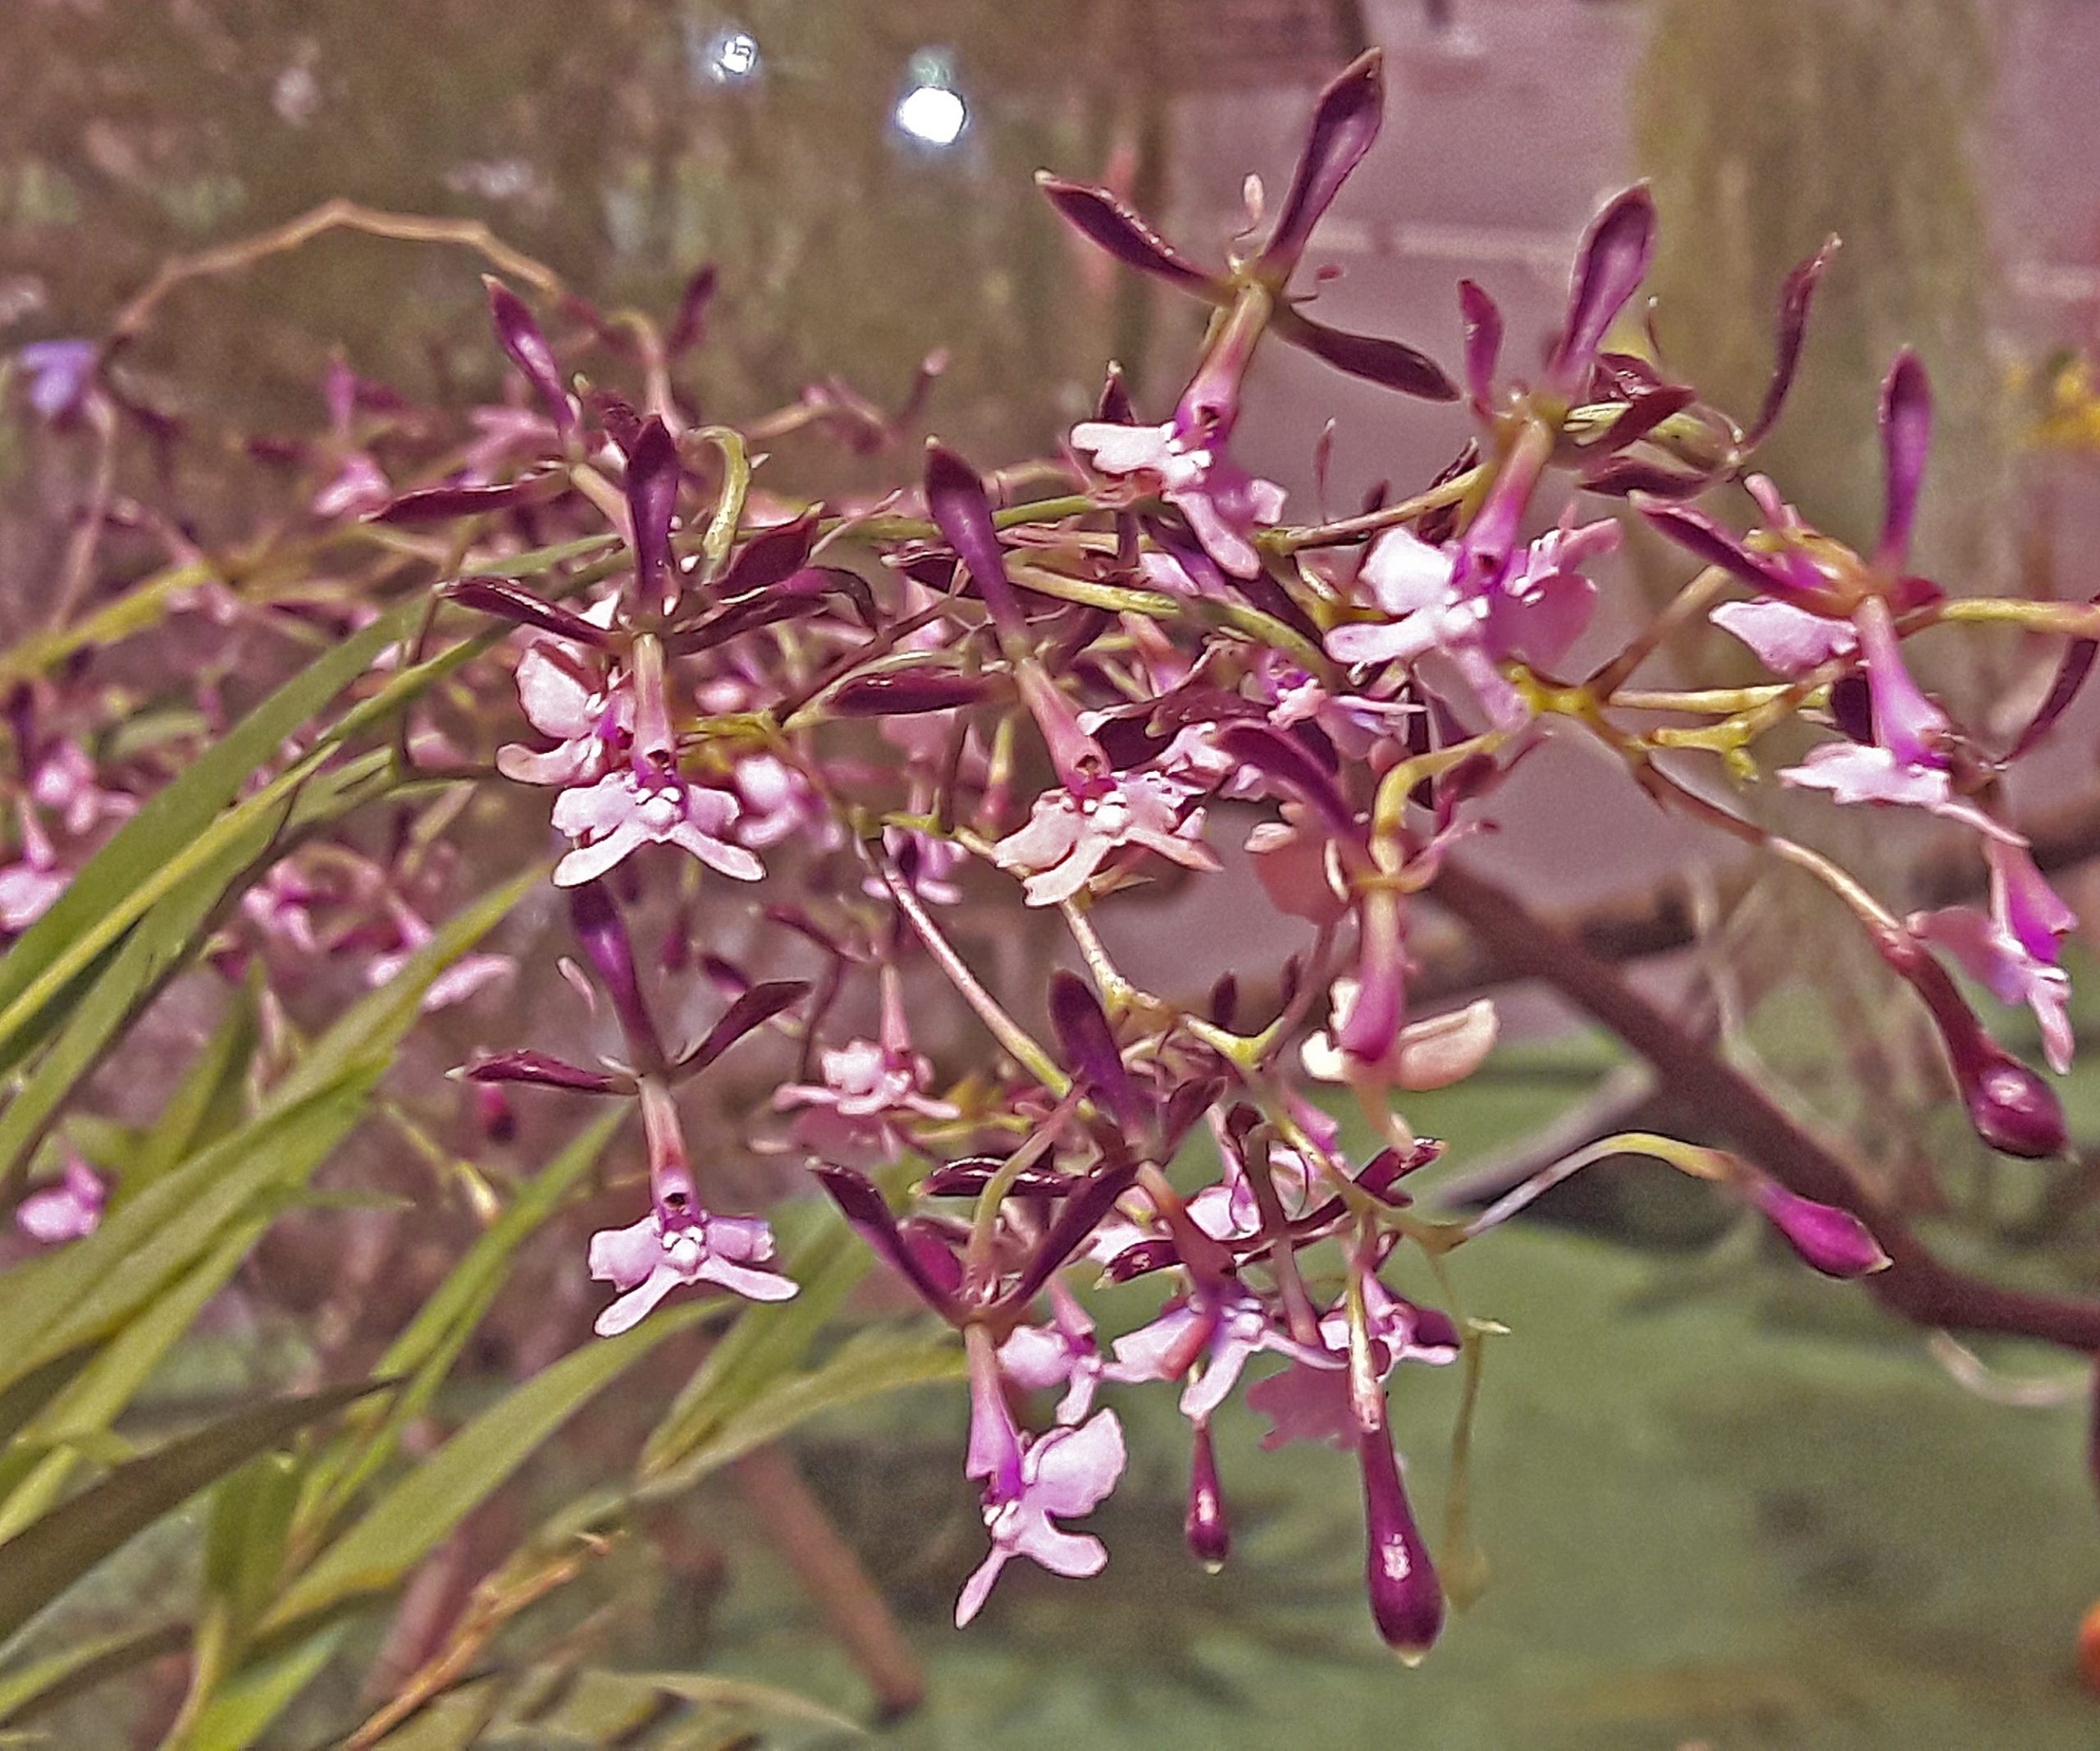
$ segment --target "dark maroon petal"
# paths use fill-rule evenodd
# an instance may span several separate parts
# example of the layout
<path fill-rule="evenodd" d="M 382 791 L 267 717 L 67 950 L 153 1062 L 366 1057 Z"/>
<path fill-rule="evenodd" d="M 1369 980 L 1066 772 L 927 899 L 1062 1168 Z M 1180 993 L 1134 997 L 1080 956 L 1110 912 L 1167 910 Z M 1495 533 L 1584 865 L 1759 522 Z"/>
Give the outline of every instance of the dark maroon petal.
<path fill-rule="evenodd" d="M 1066 1200 L 1011 1291 L 1002 1299 L 1002 1305 L 1025 1308 L 1055 1273 L 1084 1246 L 1118 1200 L 1135 1182 L 1139 1166 L 1134 1159 L 1118 1156 L 1107 1160 L 1075 1195 Z M 1130 1256 L 1127 1251 L 1116 1262 Z"/>
<path fill-rule="evenodd" d="M 1169 1095 L 1161 1123 L 1160 1148 L 1163 1158 L 1170 1158 L 1185 1136 L 1222 1095 L 1228 1083 L 1222 1076 L 1182 1083 Z"/>
<path fill-rule="evenodd" d="M 1408 1201 L 1404 1196 L 1396 1196 L 1396 1188 L 1401 1178 L 1440 1159 L 1448 1145 L 1437 1138 L 1418 1137 L 1413 1150 L 1404 1153 L 1390 1149 L 1382 1151 L 1354 1177 L 1359 1187 L 1384 1202 Z"/>
<path fill-rule="evenodd" d="M 1236 976 L 1228 972 L 1214 982 L 1208 1000 L 1207 1009 L 1212 1025 L 1230 1031 L 1237 1017 L 1239 1004 L 1239 985 Z"/>
<path fill-rule="evenodd" d="M 910 715 L 973 705 L 986 697 L 986 683 L 976 678 L 944 670 L 919 669 L 890 674 L 859 677 L 845 683 L 829 697 L 827 704 L 833 715 L 848 717 Z"/>
<path fill-rule="evenodd" d="M 674 610 L 681 583 L 671 546 L 671 530 L 682 470 L 676 444 L 660 418 L 652 414 L 642 425 L 627 452 L 625 490 L 632 523 L 638 602 L 667 615 Z"/>
<path fill-rule="evenodd" d="M 1381 126 L 1383 103 L 1382 57 L 1374 49 L 1359 57 L 1321 92 L 1276 223 L 1255 265 L 1268 281 L 1280 286 L 1296 267 L 1312 230 L 1376 139 Z"/>
<path fill-rule="evenodd" d="M 584 956 L 607 992 L 626 1037 L 628 1050 L 638 1071 L 661 1072 L 667 1058 L 642 996 L 631 941 L 614 903 L 603 881 L 591 881 L 568 890 L 572 924 Z"/>
<path fill-rule="evenodd" d="M 631 1079 L 582 1068 L 541 1052 L 524 1050 L 477 1057 L 456 1073 L 471 1081 L 486 1084 L 512 1082 L 526 1083 L 596 1095 L 609 1095 L 631 1090 Z"/>
<path fill-rule="evenodd" d="M 1230 1554 L 1231 1538 L 1229 1516 L 1223 1499 L 1209 1424 L 1205 1420 L 1194 1424 L 1192 1433 L 1191 1477 L 1185 1523 L 1185 1536 L 1192 1554 L 1213 1573 L 1223 1566 Z"/>
<path fill-rule="evenodd" d="M 1547 368 L 1549 378 L 1562 392 L 1573 394 L 1581 385 L 1609 328 L 1645 279 L 1655 250 L 1655 211 L 1647 185 L 1641 183 L 1618 195 L 1593 220 L 1580 245 L 1572 279 L 1566 324 Z"/>
<path fill-rule="evenodd" d="M 1764 594 L 1784 601 L 1798 598 L 1800 593 L 1788 574 L 1748 550 L 1737 536 L 1704 513 L 1687 505 L 1641 502 L 1635 506 L 1651 525 L 1705 563 L 1721 568 Z"/>
<path fill-rule="evenodd" d="M 1333 835 L 1353 842 L 1360 836 L 1354 812 L 1330 775 L 1298 743 L 1266 725 L 1234 724 L 1218 732 L 1217 744 L 1233 760 L 1252 767 L 1319 810 Z"/>
<path fill-rule="evenodd" d="M 1380 1428 L 1362 1431 L 1358 1442 L 1364 1484 L 1367 1547 L 1367 1585 L 1373 1618 L 1381 1636 L 1407 1661 L 1419 1660 L 1434 1644 L 1441 1629 L 1445 1598 L 1428 1548 L 1417 1526 L 1405 1493 L 1395 1455 L 1381 1415 Z"/>
<path fill-rule="evenodd" d="M 1594 446 L 1599 450 L 1616 450 L 1636 442 L 1664 422 L 1696 403 L 1698 392 L 1689 386 L 1671 385 L 1635 395 Z"/>
<path fill-rule="evenodd" d="M 1138 1242 L 1114 1256 L 1103 1268 L 1102 1281 L 1107 1284 L 1120 1284 L 1179 1264 L 1179 1255 L 1171 1240 L 1162 1237 Z"/>
<path fill-rule="evenodd" d="M 701 1041 L 676 1063 L 675 1069 L 681 1077 L 692 1075 L 706 1068 L 738 1040 L 799 1001 L 812 989 L 807 981 L 789 981 L 758 984 L 742 994 Z"/>
<path fill-rule="evenodd" d="M 485 277 L 491 313 L 499 343 L 540 397 L 564 444 L 576 437 L 578 424 L 577 411 L 543 332 L 525 304 L 500 281 Z"/>
<path fill-rule="evenodd" d="M 1440 366 L 1422 352 L 1397 341 L 1339 330 L 1312 320 L 1294 308 L 1279 306 L 1270 324 L 1279 338 L 1305 350 L 1343 373 L 1405 394 L 1434 401 L 1448 402 L 1459 399 L 1460 390 Z"/>
<path fill-rule="evenodd" d="M 1191 291 L 1214 298 L 1223 295 L 1220 284 L 1162 240 L 1136 214 L 1106 189 L 1074 182 L 1039 171 L 1036 184 L 1061 215 L 1087 239 L 1127 266 L 1166 280 Z"/>
<path fill-rule="evenodd" d="M 1884 455 L 1886 494 L 1883 525 L 1875 557 L 1878 565 L 1899 569 L 1908 549 L 1930 445 L 1932 411 L 1929 386 L 1924 366 L 1914 352 L 1906 348 L 1898 355 L 1884 382 L 1878 418 Z"/>
<path fill-rule="evenodd" d="M 1132 425 L 1138 423 L 1121 363 L 1112 363 L 1106 375 L 1102 390 L 1096 404 L 1095 418 L 1098 421 L 1121 425 Z"/>
<path fill-rule="evenodd" d="M 1142 1133 L 1153 1112 L 1131 1081 L 1109 1021 L 1090 987 L 1078 976 L 1061 968 L 1052 974 L 1048 995 L 1048 1011 L 1067 1065 L 1128 1133 Z"/>
<path fill-rule="evenodd" d="M 838 1205 L 847 1221 L 875 1252 L 909 1281 L 928 1305 L 947 1317 L 954 1310 L 953 1294 L 928 1270 L 926 1263 L 907 1241 L 883 1196 L 871 1181 L 854 1169 L 829 1164 L 816 1164 L 811 1169 Z"/>
<path fill-rule="evenodd" d="M 606 435 L 623 455 L 631 454 L 641 436 L 642 418 L 629 403 L 617 395 L 597 391 L 588 397 L 592 409 Z"/>
<path fill-rule="evenodd" d="M 2027 753 L 2043 739 L 2073 702 L 2092 671 L 2097 655 L 2100 655 L 2100 642 L 2079 638 L 2068 642 L 2046 697 L 2005 757 L 2008 761 Z M 2100 608 L 2100 596 L 2094 597 L 2092 606 Z"/>
<path fill-rule="evenodd" d="M 717 271 L 712 264 L 702 265 L 686 284 L 674 321 L 664 340 L 665 357 L 673 360 L 704 341 L 706 311 L 717 290 Z"/>
<path fill-rule="evenodd" d="M 1817 286 L 1840 245 L 1833 235 L 1814 256 L 1792 271 L 1783 286 L 1779 306 L 1774 366 L 1760 412 L 1745 438 L 1744 449 L 1752 448 L 1760 444 L 1777 421 L 1796 376 L 1811 304 Z"/>
<path fill-rule="evenodd" d="M 979 1196 L 1005 1164 L 1002 1157 L 966 1157 L 935 1168 L 920 1182 L 919 1191 L 929 1196 Z M 1033 1196 L 1066 1196 L 1083 1184 L 1078 1177 L 1038 1163 L 1022 1168 L 1011 1182 L 1015 1192 Z"/>
<path fill-rule="evenodd" d="M 368 520 L 395 526 L 414 527 L 443 523 L 546 501 L 566 489 L 566 477 L 559 473 L 542 473 L 494 486 L 445 486 L 422 489 L 402 495 L 370 514 Z"/>
<path fill-rule="evenodd" d="M 549 633 L 587 647 L 603 647 L 609 642 L 607 631 L 558 605 L 545 601 L 513 580 L 471 576 L 441 587 L 440 596 L 459 606 Z"/>
<path fill-rule="evenodd" d="M 820 513 L 813 509 L 790 523 L 767 528 L 751 536 L 737 551 L 719 582 L 723 596 L 734 597 L 770 588 L 804 568 L 818 537 Z"/>
<path fill-rule="evenodd" d="M 952 1298 L 959 1296 L 966 1277 L 961 1254 L 969 1240 L 970 1227 L 922 1216 L 906 1218 L 897 1225 L 905 1246 L 920 1271 L 920 1281 L 930 1283 L 936 1292 Z"/>
<path fill-rule="evenodd" d="M 1714 472 L 1636 458 L 1613 457 L 1597 466 L 1583 470 L 1581 483 L 1586 491 L 1605 496 L 1629 497 L 1637 493 L 1662 500 L 1676 500 L 1694 496 L 1714 482 Z"/>
<path fill-rule="evenodd" d="M 960 455 L 930 441 L 927 450 L 924 488 L 929 511 L 946 540 L 959 555 L 1002 634 L 1019 634 L 1024 629 L 1023 617 L 1006 570 L 988 497 L 975 470 Z"/>
<path fill-rule="evenodd" d="M 1832 684 L 1828 697 L 1828 710 L 1833 721 L 1843 734 L 1854 742 L 1865 745 L 1874 741 L 1871 693 L 1865 673 L 1855 670 L 1841 676 Z"/>
<path fill-rule="evenodd" d="M 786 621 L 812 617 L 825 611 L 828 604 L 821 596 L 780 594 L 733 604 L 707 619 L 666 637 L 664 648 L 672 656 L 687 656 L 704 651 L 751 632 Z"/>
<path fill-rule="evenodd" d="M 1464 340 L 1464 355 L 1468 387 L 1476 409 L 1485 415 L 1491 409 L 1504 334 L 1504 322 L 1498 304 L 1484 289 L 1469 279 L 1463 279 L 1459 287 Z"/>

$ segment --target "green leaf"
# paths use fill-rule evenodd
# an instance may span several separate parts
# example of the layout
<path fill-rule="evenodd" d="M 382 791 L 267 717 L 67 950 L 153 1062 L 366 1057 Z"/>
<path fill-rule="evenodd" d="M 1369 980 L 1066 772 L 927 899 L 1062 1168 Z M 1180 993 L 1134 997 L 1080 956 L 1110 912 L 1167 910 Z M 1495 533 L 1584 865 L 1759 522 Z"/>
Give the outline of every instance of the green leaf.
<path fill-rule="evenodd" d="M 306 1426 L 377 1389 L 381 1383 L 363 1382 L 308 1396 L 281 1398 L 244 1410 L 127 1463 L 0 1546 L 0 1641 L 13 1634 L 29 1619 L 129 1539 L 214 1481 Z"/>
<path fill-rule="evenodd" d="M 349 1598 L 389 1589 L 472 1511 L 502 1484 L 585 1403 L 664 1341 L 720 1312 L 719 1302 L 697 1301 L 658 1312 L 619 1337 L 595 1342 L 550 1365 L 463 1426 L 325 1550 L 262 1621 L 265 1632 L 322 1612 Z"/>
<path fill-rule="evenodd" d="M 349 1630 L 347 1622 L 322 1625 L 307 1637 L 267 1652 L 228 1676 L 192 1720 L 187 1730 L 171 1743 L 167 1751 L 246 1751 L 328 1663 Z"/>
<path fill-rule="evenodd" d="M 300 1514 L 301 1535 L 330 1524 L 348 1500 L 391 1455 L 409 1424 L 426 1409 L 506 1280 L 506 1267 L 517 1250 L 551 1214 L 581 1178 L 591 1171 L 627 1115 L 623 1110 L 594 1122 L 527 1185 L 476 1242 L 383 1356 L 374 1371 L 405 1382 L 376 1420 L 352 1415 L 346 1433 L 314 1468 L 307 1493 L 309 1506 Z"/>
<path fill-rule="evenodd" d="M 11 1068 L 41 1011 L 104 953 L 155 903 L 218 856 L 241 829 L 288 797 L 315 762 L 313 756 L 231 809 L 250 777 L 279 755 L 284 741 L 372 666 L 374 658 L 410 629 L 422 605 L 411 602 L 396 609 L 337 646 L 273 693 L 172 783 L 146 802 L 72 880 L 52 906 L 0 960 L 0 1069 Z"/>
<path fill-rule="evenodd" d="M 126 1188 L 135 1191 L 167 1173 L 199 1149 L 215 1142 L 240 1123 L 245 1083 L 258 1038 L 259 1013 L 256 990 L 253 985 L 234 992 L 224 1017 L 140 1141 L 126 1176 Z"/>
<path fill-rule="evenodd" d="M 0 1503 L 0 1541 L 11 1537 L 43 1512 L 56 1500 L 84 1456 L 83 1447 L 111 1428 L 209 1301 L 228 1282 L 267 1223 L 265 1218 L 240 1223 L 230 1231 L 205 1259 L 121 1332 L 24 1432 L 24 1440 L 51 1447 L 34 1471 Z"/>
<path fill-rule="evenodd" d="M 718 1421 L 706 1437 L 686 1450 L 676 1463 L 652 1474 L 640 1493 L 646 1497 L 681 1492 L 729 1461 L 775 1441 L 803 1422 L 821 1413 L 906 1387 L 962 1378 L 966 1372 L 964 1354 L 952 1333 L 944 1328 L 933 1333 L 920 1330 L 869 1331 L 856 1334 L 819 1369 L 773 1381 L 735 1411 Z"/>
<path fill-rule="evenodd" d="M 10 1726 L 57 1706 L 142 1664 L 184 1648 L 190 1638 L 187 1622 L 175 1621 L 79 1642 L 0 1677 L 0 1727 Z"/>

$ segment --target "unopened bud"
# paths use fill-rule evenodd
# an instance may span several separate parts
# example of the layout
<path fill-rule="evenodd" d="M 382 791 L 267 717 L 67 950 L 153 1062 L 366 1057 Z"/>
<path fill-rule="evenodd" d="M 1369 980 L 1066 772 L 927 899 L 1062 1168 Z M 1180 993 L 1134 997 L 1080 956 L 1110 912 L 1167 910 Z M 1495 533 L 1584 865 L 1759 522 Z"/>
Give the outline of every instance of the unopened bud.
<path fill-rule="evenodd" d="M 1229 1518 L 1221 1493 L 1212 1436 L 1208 1421 L 1199 1421 L 1194 1424 L 1190 1484 L 1184 1531 L 1191 1552 L 1213 1574 L 1221 1569 L 1230 1552 L 1230 1531 Z"/>

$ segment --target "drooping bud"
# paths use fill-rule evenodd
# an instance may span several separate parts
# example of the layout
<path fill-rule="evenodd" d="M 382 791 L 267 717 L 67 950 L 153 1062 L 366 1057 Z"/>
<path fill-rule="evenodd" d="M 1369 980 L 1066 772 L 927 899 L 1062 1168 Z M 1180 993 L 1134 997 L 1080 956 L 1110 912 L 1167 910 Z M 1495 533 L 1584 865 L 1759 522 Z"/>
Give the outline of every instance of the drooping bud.
<path fill-rule="evenodd" d="M 1848 1211 L 1797 1196 L 1772 1180 L 1759 1176 L 1747 1182 L 1751 1201 L 1773 1224 L 1804 1262 L 1827 1275 L 1843 1279 L 1857 1278 L 1887 1268 L 1892 1261 L 1863 1222 Z"/>
<path fill-rule="evenodd" d="M 1874 932 L 1875 944 L 1890 966 L 1919 992 L 1941 1036 L 1954 1077 L 1973 1127 L 1983 1141 L 2004 1154 L 2038 1159 L 2062 1153 L 2068 1143 L 2068 1129 L 2060 1102 L 2039 1075 L 2006 1052 L 1993 1039 L 1960 994 L 1950 974 L 1915 935 L 1904 930 Z"/>
<path fill-rule="evenodd" d="M 1211 1573 L 1219 1572 L 1229 1557 L 1231 1540 L 1229 1517 L 1222 1497 L 1208 1420 L 1196 1420 L 1192 1429 L 1191 1475 L 1184 1532 L 1190 1551 Z"/>
<path fill-rule="evenodd" d="M 1407 1499 L 1396 1455 L 1385 1429 L 1361 1431 L 1358 1443 L 1364 1482 L 1367 1547 L 1367 1585 L 1373 1618 L 1381 1635 L 1408 1665 L 1418 1663 L 1433 1645 L 1441 1629 L 1445 1610 L 1444 1591 Z"/>

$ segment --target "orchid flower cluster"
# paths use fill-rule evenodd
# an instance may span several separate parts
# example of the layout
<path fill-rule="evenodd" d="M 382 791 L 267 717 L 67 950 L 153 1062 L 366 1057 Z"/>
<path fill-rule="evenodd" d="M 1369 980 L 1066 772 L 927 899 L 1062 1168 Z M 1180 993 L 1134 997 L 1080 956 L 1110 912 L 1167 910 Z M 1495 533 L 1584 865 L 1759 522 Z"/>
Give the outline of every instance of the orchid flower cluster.
<path fill-rule="evenodd" d="M 1922 1002 L 1977 1134 L 1997 1150 L 2044 1157 L 2066 1136 L 2049 1083 L 1992 1038 L 1953 974 L 2036 1014 L 2052 1069 L 2071 1059 L 2061 944 L 2075 921 L 2002 805 L 2000 775 L 2048 734 L 2083 680 L 2100 626 L 2057 605 L 1957 597 L 1906 569 L 1931 425 L 1925 370 L 1906 353 L 1881 402 L 1888 508 L 1869 555 L 1808 526 L 1751 461 L 1784 405 L 1827 249 L 1788 281 L 1764 405 L 1742 426 L 1620 333 L 1655 249 L 1655 209 L 1640 186 L 1609 202 L 1582 237 L 1559 330 L 1533 377 L 1510 375 L 1495 302 L 1462 284 L 1460 380 L 1413 346 L 1321 323 L 1294 285 L 1317 224 L 1379 132 L 1381 67 L 1367 55 L 1322 92 L 1294 175 L 1261 241 L 1213 272 L 1178 250 L 1105 190 L 1043 176 L 1056 211 L 1118 262 L 1208 306 L 1201 355 L 1166 418 L 1146 418 L 1115 372 L 1058 464 L 1071 490 L 1031 501 L 936 442 L 917 481 L 884 499 L 828 504 L 767 494 L 745 433 L 695 423 L 655 368 L 638 405 L 569 375 L 524 300 L 492 283 L 495 331 L 531 400 L 480 414 L 471 450 L 439 480 L 409 483 L 359 429 L 376 397 L 339 373 L 311 514 L 448 537 L 442 603 L 518 631 L 507 650 L 522 721 L 481 764 L 445 746 L 446 780 L 541 792 L 576 942 L 621 1042 L 595 1065 L 512 1040 L 461 1068 L 485 1089 L 527 1085 L 635 1104 L 646 1145 L 649 1201 L 588 1244 L 608 1337 L 687 1292 L 779 1301 L 797 1293 L 764 1217 L 734 1209 L 686 1136 L 679 1090 L 755 1034 L 798 1043 L 801 1068 L 757 1117 L 909 1292 L 957 1334 L 970 1382 L 965 1472 L 980 1493 L 987 1552 L 956 1605 L 966 1623 L 1014 1559 L 1083 1577 L 1109 1557 L 1080 1523 L 1113 1491 L 1126 1463 L 1116 1394 L 1171 1386 L 1190 1429 L 1187 1543 L 1206 1565 L 1228 1559 L 1231 1517 L 1212 1425 L 1235 1391 L 1271 1424 L 1265 1442 L 1331 1442 L 1361 1467 L 1370 1606 L 1380 1634 L 1409 1659 L 1437 1639 L 1446 1595 L 1408 1492 L 1386 1394 L 1397 1370 L 1454 1363 L 1480 1332 L 1399 1286 L 1522 1207 L 1532 1186 L 1465 1220 L 1422 1209 L 1408 1188 L 1442 1146 L 1408 1127 L 1401 1097 L 1465 1078 L 1495 1045 L 1491 1003 L 1422 1015 L 1409 1004 L 1410 933 L 1448 858 L 1491 820 L 1501 781 L 1548 734 L 1600 739 L 1652 797 L 1824 879 Z M 1471 405 L 1477 434 L 1421 491 L 1335 522 L 1287 523 L 1285 492 L 1235 459 L 1247 373 L 1271 339 L 1403 395 Z M 1251 1015 L 1233 976 L 1200 999 L 1143 990 L 1121 971 L 1093 921 L 1124 893 L 1214 873 L 1229 819 L 1271 904 L 1307 936 L 1267 1013 Z M 1756 740 L 1792 724 L 1819 738 L 1777 778 L 1850 808 L 1922 811 L 1974 837 L 1988 903 L 1899 917 L 1828 859 L 1717 799 L 1709 779 L 1757 776 Z M 322 843 L 277 865 L 235 922 L 262 955 L 360 953 L 375 983 L 427 935 L 416 866 Z M 2057 685 L 2010 747 L 1977 741 L 1911 674 L 1903 646 L 1941 626 L 1998 621 L 2066 639 Z M 56 844 L 131 807 L 72 744 L 17 729 L 16 857 L 0 875 L 0 923 L 21 930 L 65 882 Z M 1810 1200 L 1733 1155 L 1650 1137 L 1637 1145 L 1740 1195 L 1815 1269 L 1856 1278 L 1889 1262 L 1862 1213 Z M 1573 674 L 1622 527 L 1620 505 L 1700 562 L 1679 602 L 1601 665 Z M 760 980 L 713 943 L 639 954 L 636 919 L 701 891 L 765 898 L 758 931 L 824 958 L 821 979 Z M 993 990 L 956 929 L 966 900 L 1054 916 L 1077 963 L 1032 994 Z M 1759 686 L 1687 694 L 1630 685 L 1673 630 L 1703 616 L 1743 642 L 1771 673 Z M 914 1036 L 906 982 L 936 978 L 994 1047 L 945 1080 Z M 21 1217 L 43 1239 L 91 1227 L 102 1191 L 71 1176 Z M 1092 1292 L 1144 1282 L 1151 1317 L 1099 1342 Z M 701 981 L 728 1001 L 695 1043 L 660 1022 Z M 513 969 L 491 956 L 459 965 L 431 1002 L 463 1000 Z M 1334 1113 L 1353 1102 L 1376 1140 L 1358 1159 Z M 859 1000 L 873 1038 L 833 1026 Z"/>

